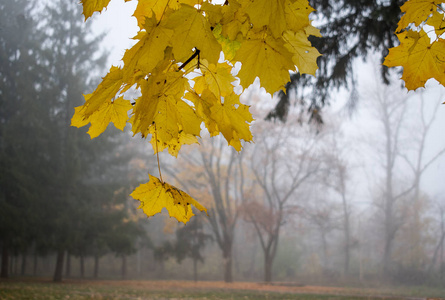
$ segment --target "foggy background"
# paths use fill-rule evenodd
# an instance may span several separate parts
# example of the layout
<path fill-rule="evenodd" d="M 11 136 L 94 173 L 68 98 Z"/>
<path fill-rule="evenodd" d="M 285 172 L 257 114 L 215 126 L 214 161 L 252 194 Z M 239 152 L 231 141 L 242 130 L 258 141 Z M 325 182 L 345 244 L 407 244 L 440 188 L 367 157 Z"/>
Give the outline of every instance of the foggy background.
<path fill-rule="evenodd" d="M 230 281 L 283 281 L 295 283 L 348 284 L 416 284 L 443 285 L 445 274 L 445 206 L 444 191 L 445 141 L 443 137 L 445 89 L 434 82 L 429 82 L 426 89 L 408 93 L 395 72 L 389 85 L 382 84 L 376 58 L 356 62 L 357 85 L 351 90 L 332 90 L 334 101 L 322 110 L 323 124 L 314 122 L 301 104 L 311 90 L 291 95 L 291 108 L 286 123 L 263 120 L 277 100 L 254 85 L 243 94 L 244 103 L 252 106 L 254 143 L 245 145 L 241 153 L 234 152 L 221 137 L 209 139 L 204 132 L 199 146 L 184 147 L 177 159 L 163 153 L 160 157 L 164 179 L 183 189 L 208 208 L 208 215 L 197 213 L 186 226 L 168 217 L 167 212 L 147 219 L 139 208 L 139 202 L 128 196 L 134 188 L 148 180 L 147 171 L 157 176 L 156 158 L 149 143 L 128 131 L 122 133 L 111 126 L 104 134 L 91 141 L 86 133 L 87 127 L 79 129 L 69 126 L 75 107 L 84 104 L 82 94 L 91 93 L 112 64 L 117 64 L 138 28 L 127 17 L 133 10 L 130 4 L 115 6 L 113 0 L 107 11 L 84 24 L 80 5 L 64 1 L 53 1 L 46 6 L 41 3 L 16 0 L 0 4 L 0 240 L 2 258 L 2 276 L 54 276 L 58 274 L 64 278 L 221 280 Z M 351 97 L 356 102 L 355 108 L 351 111 Z"/>

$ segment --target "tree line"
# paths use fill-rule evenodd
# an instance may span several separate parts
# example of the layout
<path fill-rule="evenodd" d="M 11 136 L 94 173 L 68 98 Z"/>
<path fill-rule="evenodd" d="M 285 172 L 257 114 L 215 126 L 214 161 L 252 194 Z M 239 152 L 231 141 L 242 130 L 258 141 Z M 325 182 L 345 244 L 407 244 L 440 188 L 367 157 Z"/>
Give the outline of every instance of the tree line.
<path fill-rule="evenodd" d="M 82 93 L 92 89 L 103 69 L 107 56 L 100 47 L 101 36 L 90 36 L 91 28 L 80 19 L 81 10 L 77 4 L 64 1 L 45 2 L 14 0 L 0 3 L 0 166 L 0 241 L 2 257 L 1 277 L 8 277 L 13 256 L 22 255 L 21 269 L 23 274 L 27 263 L 26 259 L 31 252 L 36 257 L 56 253 L 54 281 L 61 281 L 65 262 L 68 274 L 70 256 L 83 258 L 89 256 L 95 257 L 96 264 L 95 271 L 96 277 L 99 269 L 99 258 L 110 252 L 123 257 L 135 251 L 136 240 L 146 236 L 126 205 L 127 191 L 123 188 L 132 181 L 127 165 L 133 155 L 121 145 L 123 137 L 110 134 L 97 141 L 90 141 L 86 134 L 69 126 L 74 107 L 83 102 Z M 34 271 L 38 262 L 34 259 Z"/>

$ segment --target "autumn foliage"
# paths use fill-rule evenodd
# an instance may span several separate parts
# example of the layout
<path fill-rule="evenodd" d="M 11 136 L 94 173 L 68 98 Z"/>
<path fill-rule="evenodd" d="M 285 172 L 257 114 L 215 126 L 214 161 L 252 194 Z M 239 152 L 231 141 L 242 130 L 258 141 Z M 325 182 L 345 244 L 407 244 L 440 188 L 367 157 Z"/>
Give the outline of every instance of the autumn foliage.
<path fill-rule="evenodd" d="M 121 131 L 127 122 L 131 124 L 133 134 L 149 137 L 155 153 L 166 149 L 176 157 L 183 144 L 197 143 L 202 123 L 212 136 L 222 134 L 229 145 L 240 151 L 242 147 L 242 141 L 253 141 L 249 126 L 253 119 L 248 106 L 240 103 L 239 94 L 233 91 L 238 80 L 245 90 L 258 77 L 261 85 L 271 94 L 282 89 L 290 79 L 290 72 L 308 73 L 314 75 L 317 68 L 316 58 L 320 55 L 308 40 L 308 36 L 320 34 L 311 24 L 309 14 L 313 11 L 307 0 L 253 1 L 249 0 L 227 1 L 223 4 L 214 4 L 210 1 L 195 0 L 157 1 L 139 0 L 134 15 L 137 19 L 140 30 L 135 37 L 138 42 L 123 55 L 124 67 L 113 66 L 93 93 L 85 96 L 85 105 L 76 108 L 71 124 L 78 127 L 91 124 L 88 132 L 92 139 L 101 134 L 111 121 Z M 137 188 L 131 195 L 142 202 L 141 206 L 146 214 L 150 216 L 166 207 L 170 215 L 185 223 L 191 216 L 191 204 L 201 210 L 205 209 L 183 192 L 150 175 L 150 182 Z M 110 1 L 82 0 L 86 20 L 94 13 L 104 10 Z M 135 85 L 142 95 L 132 103 L 125 99 L 125 92 Z M 235 75 L 235 65 L 240 62 L 239 72 Z M 157 204 L 149 205 L 150 200 Z"/>
<path fill-rule="evenodd" d="M 402 77 L 408 90 L 414 90 L 420 87 L 424 87 L 426 82 L 432 77 L 445 86 L 445 41 L 442 37 L 445 30 L 444 9 L 443 5 L 444 1 L 424 0 L 409 0 L 400 8 L 404 14 L 399 21 L 396 33 L 401 45 L 397 47 L 391 48 L 388 55 L 385 59 L 384 65 L 390 67 L 401 66 L 404 68 Z"/>
<path fill-rule="evenodd" d="M 315 75 L 319 53 L 308 40 L 309 35 L 320 36 L 319 31 L 311 25 L 310 14 L 313 10 L 307 0 L 227 0 L 219 5 L 210 0 L 131 0 L 138 3 L 133 15 L 138 21 L 139 31 L 135 37 L 136 44 L 125 52 L 122 67 L 113 66 L 94 92 L 85 96 L 85 104 L 75 109 L 71 125 L 79 127 L 91 124 L 88 132 L 92 138 L 99 136 L 111 122 L 121 131 L 130 122 L 133 134 L 141 134 L 144 138 L 149 137 L 155 153 L 167 149 L 170 154 L 176 156 L 183 145 L 197 143 L 204 126 L 212 136 L 222 134 L 229 145 L 240 151 L 243 143 L 253 141 L 249 126 L 253 119 L 248 107 L 240 102 L 240 95 L 234 91 L 239 84 L 244 91 L 257 77 L 261 86 L 270 94 L 283 90 L 290 77 L 290 71 Z M 403 78 L 408 89 L 415 89 L 422 86 L 431 77 L 445 84 L 445 48 L 441 36 L 444 30 L 442 1 L 411 0 L 402 5 L 403 16 L 396 31 L 401 45 L 391 50 L 385 61 L 386 66 L 404 66 Z M 201 210 L 205 208 L 178 189 L 150 175 L 150 182 L 140 186 L 132 193 L 133 197 L 141 201 L 141 207 L 149 217 L 165 208 L 179 221 L 186 223 L 192 215 L 191 204 Z M 106 8 L 111 0 L 81 0 L 85 20 Z M 125 98 L 125 92 L 134 86 L 141 92 L 141 96 L 132 102 Z M 425 31 L 426 26 L 433 29 Z"/>

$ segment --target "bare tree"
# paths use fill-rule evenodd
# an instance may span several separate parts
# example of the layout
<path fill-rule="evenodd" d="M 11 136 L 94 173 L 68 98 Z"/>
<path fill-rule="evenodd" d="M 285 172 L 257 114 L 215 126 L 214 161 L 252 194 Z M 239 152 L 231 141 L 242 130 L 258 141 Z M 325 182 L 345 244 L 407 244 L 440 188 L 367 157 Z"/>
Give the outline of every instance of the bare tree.
<path fill-rule="evenodd" d="M 330 134 L 330 138 L 324 153 L 324 159 L 326 167 L 326 173 L 324 177 L 323 184 L 331 189 L 340 197 L 341 203 L 341 226 L 344 238 L 342 249 L 344 256 L 343 272 L 346 276 L 349 272 L 351 256 L 351 249 L 354 243 L 351 233 L 351 222 L 352 206 L 350 196 L 350 175 L 352 170 L 351 161 L 347 159 L 348 155 L 345 151 L 347 147 L 339 145 L 341 137 L 339 133 Z M 325 217 L 320 221 L 328 221 Z"/>
<path fill-rule="evenodd" d="M 436 203 L 440 221 L 439 222 L 439 233 L 440 237 L 434 251 L 433 258 L 432 256 L 431 262 L 428 268 L 428 273 L 431 273 L 435 265 L 438 258 L 439 256 L 439 271 L 441 276 L 443 275 L 444 257 L 444 253 L 445 231 L 445 206 L 444 204 Z"/>
<path fill-rule="evenodd" d="M 294 200 L 294 192 L 316 174 L 320 166 L 320 162 L 317 157 L 317 142 L 321 139 L 322 134 L 316 135 L 305 127 L 289 122 L 285 124 L 261 123 L 256 123 L 256 143 L 250 150 L 250 169 L 254 176 L 253 185 L 249 194 L 244 194 L 244 218 L 253 225 L 258 235 L 264 255 L 264 281 L 269 283 L 272 279 L 272 269 L 277 250 L 281 228 L 292 214 L 296 213 L 299 209 Z"/>
<path fill-rule="evenodd" d="M 302 211 L 302 216 L 308 221 L 307 228 L 310 232 L 315 231 L 317 235 L 319 235 L 321 247 L 316 247 L 321 250 L 323 273 L 328 274 L 328 270 L 330 254 L 329 248 L 329 237 L 333 231 L 339 229 L 338 222 L 335 214 L 338 209 L 331 200 L 330 197 L 326 197 L 326 194 L 330 194 L 322 186 L 316 188 L 316 191 L 311 190 L 310 192 L 306 192 L 306 197 L 309 196 L 311 200 L 306 202 Z M 312 188 L 318 183 L 313 182 Z"/>
<path fill-rule="evenodd" d="M 382 163 L 383 177 L 383 183 L 381 193 L 381 201 L 378 205 L 383 215 L 384 237 L 384 244 L 382 264 L 383 274 L 388 275 L 392 267 L 392 252 L 397 233 L 405 221 L 403 210 L 397 208 L 403 206 L 402 201 L 409 199 L 419 200 L 421 177 L 425 172 L 439 157 L 445 153 L 445 147 L 440 150 L 429 159 L 426 159 L 425 151 L 428 135 L 433 124 L 438 110 L 437 105 L 433 108 L 432 113 L 428 116 L 422 96 L 416 93 L 409 94 L 394 85 L 387 86 L 378 82 L 373 88 L 371 97 L 374 111 L 374 115 L 382 131 L 378 138 L 382 143 L 373 142 L 382 148 L 378 160 Z M 410 111 L 409 100 L 413 95 L 417 98 L 410 101 L 417 101 L 420 106 L 419 115 L 414 114 Z M 420 124 L 415 125 L 415 129 L 409 126 L 416 119 L 420 120 Z M 413 172 L 410 175 L 409 169 Z"/>
<path fill-rule="evenodd" d="M 193 152 L 182 156 L 184 164 L 187 174 L 173 174 L 180 184 L 190 190 L 194 190 L 198 200 L 202 199 L 205 203 L 208 209 L 208 220 L 217 244 L 221 250 L 224 268 L 224 278 L 225 282 L 233 282 L 233 259 L 232 250 L 235 236 L 234 231 L 239 215 L 240 193 L 239 189 L 242 188 L 238 183 L 240 174 L 237 161 L 240 159 L 241 154 L 237 153 L 233 148 L 228 146 L 226 141 L 221 137 L 214 137 L 209 139 L 202 139 L 199 147 L 193 149 Z M 193 175 L 189 174 L 193 169 Z M 210 201 L 204 199 L 209 197 Z"/>

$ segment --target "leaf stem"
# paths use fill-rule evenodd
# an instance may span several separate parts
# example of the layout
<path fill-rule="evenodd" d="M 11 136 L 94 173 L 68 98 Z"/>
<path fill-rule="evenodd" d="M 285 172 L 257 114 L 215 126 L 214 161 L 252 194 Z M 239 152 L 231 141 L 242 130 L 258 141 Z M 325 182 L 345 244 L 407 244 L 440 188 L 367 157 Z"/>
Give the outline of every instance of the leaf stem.
<path fill-rule="evenodd" d="M 162 178 L 162 175 L 160 167 L 160 163 L 158 147 L 158 143 L 157 132 L 156 123 L 154 123 L 155 129 L 155 136 L 156 150 L 157 160 L 158 168 L 160 179 L 160 180 L 163 184 L 164 182 Z"/>

